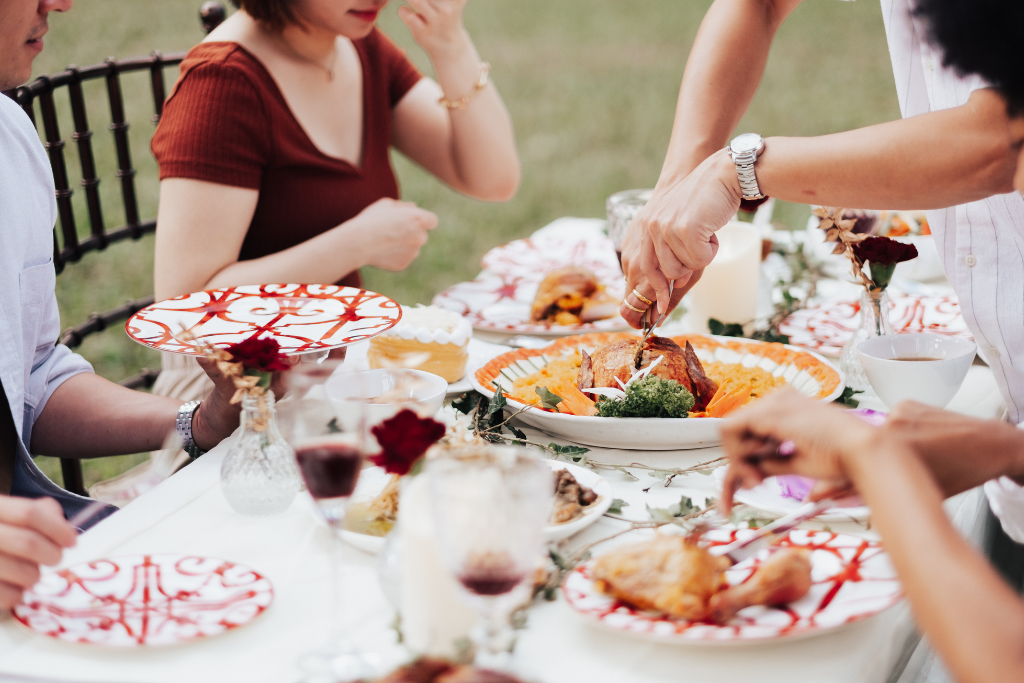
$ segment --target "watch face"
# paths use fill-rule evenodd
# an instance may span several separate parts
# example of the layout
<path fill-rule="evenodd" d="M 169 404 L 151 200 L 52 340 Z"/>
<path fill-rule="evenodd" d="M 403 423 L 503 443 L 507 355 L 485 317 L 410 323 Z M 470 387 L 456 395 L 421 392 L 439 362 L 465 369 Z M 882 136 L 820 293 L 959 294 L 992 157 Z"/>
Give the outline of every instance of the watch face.
<path fill-rule="evenodd" d="M 761 136 L 755 133 L 746 133 L 738 136 L 731 141 L 730 146 L 733 153 L 737 154 L 741 154 L 753 152 L 757 150 L 759 146 L 763 144 L 763 140 Z"/>

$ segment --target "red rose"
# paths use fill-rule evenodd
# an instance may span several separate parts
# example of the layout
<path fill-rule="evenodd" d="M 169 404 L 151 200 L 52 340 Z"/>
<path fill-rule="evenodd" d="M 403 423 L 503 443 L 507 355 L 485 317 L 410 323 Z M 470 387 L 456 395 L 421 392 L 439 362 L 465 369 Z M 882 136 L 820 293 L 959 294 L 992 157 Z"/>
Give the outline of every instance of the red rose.
<path fill-rule="evenodd" d="M 404 409 L 395 416 L 373 427 L 371 431 L 381 447 L 382 452 L 368 458 L 375 464 L 383 468 L 390 474 L 406 475 L 426 452 L 428 448 L 444 436 L 446 429 L 444 425 L 430 418 L 420 418 L 410 409 Z"/>
<path fill-rule="evenodd" d="M 918 256 L 918 252 L 915 246 L 884 237 L 872 236 L 853 246 L 854 254 L 863 262 L 869 262 L 873 265 L 888 266 L 910 260 Z"/>
<path fill-rule="evenodd" d="M 241 362 L 245 370 L 255 370 L 269 373 L 277 371 L 286 371 L 292 368 L 286 357 L 280 353 L 280 348 L 278 342 L 271 338 L 259 339 L 249 338 L 227 347 L 226 351 L 231 355 L 232 362 Z"/>

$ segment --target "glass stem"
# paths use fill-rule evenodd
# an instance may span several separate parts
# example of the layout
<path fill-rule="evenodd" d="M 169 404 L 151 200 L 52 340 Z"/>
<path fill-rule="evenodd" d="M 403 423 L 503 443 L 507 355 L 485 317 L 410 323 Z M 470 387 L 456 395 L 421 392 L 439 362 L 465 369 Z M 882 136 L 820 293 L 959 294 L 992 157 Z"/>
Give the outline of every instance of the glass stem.
<path fill-rule="evenodd" d="M 340 530 L 335 529 L 332 524 L 331 533 L 332 537 L 331 548 L 330 568 L 331 574 L 330 580 L 331 586 L 331 639 L 337 646 L 346 642 L 342 625 L 342 610 L 343 604 L 341 570 L 342 562 L 342 540 L 340 536 Z"/>
<path fill-rule="evenodd" d="M 474 633 L 474 643 L 476 647 L 476 653 L 474 663 L 477 667 L 500 671 L 507 670 L 511 662 L 511 651 L 514 639 L 508 616 L 505 610 L 501 609 L 497 600 L 484 600 L 485 607 L 480 610 L 481 619 Z"/>

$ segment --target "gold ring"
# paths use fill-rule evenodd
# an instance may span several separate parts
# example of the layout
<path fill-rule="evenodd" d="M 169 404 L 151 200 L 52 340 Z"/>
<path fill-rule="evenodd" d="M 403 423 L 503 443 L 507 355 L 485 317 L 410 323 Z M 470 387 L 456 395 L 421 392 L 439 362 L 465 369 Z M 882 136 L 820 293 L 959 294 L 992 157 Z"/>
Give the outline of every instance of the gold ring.
<path fill-rule="evenodd" d="M 632 293 L 636 298 L 649 306 L 653 305 L 654 302 L 646 297 L 639 293 L 635 287 L 632 291 Z"/>
<path fill-rule="evenodd" d="M 646 311 L 642 309 L 635 307 L 628 303 L 628 301 L 623 300 L 622 304 L 631 310 L 641 315 L 645 313 Z"/>

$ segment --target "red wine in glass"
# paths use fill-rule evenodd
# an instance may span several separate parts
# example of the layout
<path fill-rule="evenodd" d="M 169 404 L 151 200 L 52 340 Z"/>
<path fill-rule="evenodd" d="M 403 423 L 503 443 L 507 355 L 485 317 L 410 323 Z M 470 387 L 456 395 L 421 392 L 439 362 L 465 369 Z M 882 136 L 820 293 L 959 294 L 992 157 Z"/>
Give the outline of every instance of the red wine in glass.
<path fill-rule="evenodd" d="M 493 596 L 502 595 L 511 591 L 523 580 L 524 575 L 520 574 L 500 573 L 484 573 L 482 574 L 466 574 L 458 577 L 461 584 L 472 593 L 483 596 Z"/>
<path fill-rule="evenodd" d="M 305 444 L 296 449 L 296 456 L 300 471 L 312 497 L 318 501 L 350 497 L 355 489 L 362 466 L 362 455 L 355 445 L 341 441 L 319 441 Z"/>

